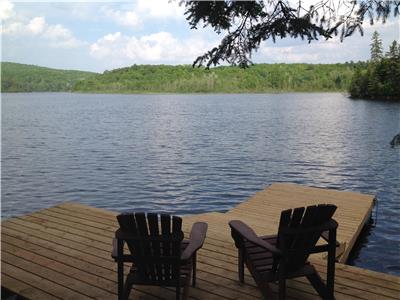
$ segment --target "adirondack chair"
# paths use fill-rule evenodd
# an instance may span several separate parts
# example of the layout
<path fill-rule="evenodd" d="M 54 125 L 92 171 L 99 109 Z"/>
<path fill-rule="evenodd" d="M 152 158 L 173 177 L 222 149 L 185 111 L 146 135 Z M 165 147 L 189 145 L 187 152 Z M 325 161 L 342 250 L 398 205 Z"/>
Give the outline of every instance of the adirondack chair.
<path fill-rule="evenodd" d="M 184 236 L 182 229 L 182 220 L 180 217 L 163 214 L 159 215 L 154 213 L 132 213 L 128 214 L 121 214 L 117 216 L 120 227 L 115 234 L 115 238 L 113 242 L 113 251 L 112 256 L 117 263 L 118 275 L 118 300 L 127 299 L 134 284 L 143 285 L 171 286 L 176 288 L 176 299 L 180 299 L 181 294 L 180 291 L 183 286 L 184 292 L 183 296 L 186 297 L 191 275 L 192 273 L 192 285 L 195 286 L 196 282 L 196 256 L 197 250 L 201 248 L 205 239 L 207 228 L 207 224 L 202 222 L 195 223 L 192 227 L 188 241 L 183 240 Z M 133 263 L 124 283 L 124 262 Z M 129 250 L 130 254 L 124 254 L 124 245 L 125 241 Z"/>
<path fill-rule="evenodd" d="M 244 283 L 244 265 L 245 263 L 265 299 L 272 299 L 273 295 L 268 283 L 277 281 L 279 285 L 278 293 L 279 299 L 285 299 L 286 279 L 297 277 L 306 276 L 320 296 L 324 299 L 334 299 L 335 250 L 338 245 L 336 241 L 336 231 L 338 224 L 332 217 L 336 209 L 336 205 L 317 205 L 286 210 L 281 213 L 278 235 L 258 237 L 251 228 L 241 221 L 233 220 L 229 222 L 232 236 L 238 249 L 238 270 L 240 282 Z M 312 264 L 308 262 L 309 254 L 328 251 L 327 272 L 326 285 Z M 316 245 L 321 236 L 327 242 L 322 245 Z"/>

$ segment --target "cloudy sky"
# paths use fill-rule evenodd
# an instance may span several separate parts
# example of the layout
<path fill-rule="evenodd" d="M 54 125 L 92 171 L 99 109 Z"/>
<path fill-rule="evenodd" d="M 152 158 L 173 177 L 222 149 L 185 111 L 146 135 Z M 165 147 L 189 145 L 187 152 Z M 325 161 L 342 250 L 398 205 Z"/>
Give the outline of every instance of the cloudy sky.
<path fill-rule="evenodd" d="M 129 66 L 133 64 L 191 64 L 195 58 L 218 43 L 220 37 L 210 29 L 191 30 L 183 14 L 182 8 L 178 6 L 177 1 L 171 2 L 167 0 L 134 0 L 122 2 L 45 2 L 41 1 L 29 2 L 18 2 L 7 0 L 0 0 L 0 18 L 2 22 L 1 37 L 1 60 L 38 65 L 56 68 L 86 70 L 100 72 L 119 67 Z M 305 41 L 289 39 L 281 40 L 275 44 L 271 41 L 262 44 L 260 48 L 253 56 L 253 61 L 257 63 L 299 62 L 312 63 L 331 63 L 369 59 L 369 44 L 373 30 L 377 30 L 381 35 L 385 49 L 393 39 L 399 40 L 399 18 L 392 19 L 385 24 L 366 25 L 364 38 L 357 33 L 342 43 L 337 39 L 315 42 L 309 44 Z"/>

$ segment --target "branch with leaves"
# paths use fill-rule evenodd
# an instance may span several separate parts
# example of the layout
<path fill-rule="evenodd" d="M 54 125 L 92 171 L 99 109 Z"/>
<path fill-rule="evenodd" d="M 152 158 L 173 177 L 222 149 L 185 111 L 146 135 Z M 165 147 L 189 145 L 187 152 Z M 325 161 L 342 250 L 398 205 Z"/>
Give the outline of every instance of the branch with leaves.
<path fill-rule="evenodd" d="M 297 2 L 284 0 L 232 1 L 224 1 L 181 1 L 180 5 L 185 6 L 185 15 L 192 29 L 197 29 L 199 25 L 206 27 L 212 27 L 217 34 L 224 34 L 219 45 L 200 56 L 194 61 L 193 66 L 215 66 L 225 61 L 232 65 L 246 67 L 251 64 L 251 54 L 258 49 L 263 41 L 271 39 L 275 42 L 277 38 L 284 38 L 288 37 L 305 39 L 309 42 L 322 38 L 329 39 L 340 34 L 341 41 L 352 34 L 357 30 L 363 35 L 363 23 L 367 17 L 372 25 L 376 21 L 385 22 L 392 12 L 394 17 L 399 16 L 400 0 L 317 0 L 314 5 L 306 6 L 305 1 L 299 0 Z"/>

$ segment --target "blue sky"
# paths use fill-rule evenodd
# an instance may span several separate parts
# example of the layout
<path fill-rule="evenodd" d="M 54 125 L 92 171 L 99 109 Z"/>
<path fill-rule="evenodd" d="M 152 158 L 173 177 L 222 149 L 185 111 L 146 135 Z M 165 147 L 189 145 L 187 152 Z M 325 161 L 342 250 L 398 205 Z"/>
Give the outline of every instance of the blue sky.
<path fill-rule="evenodd" d="M 1 39 L 1 60 L 38 65 L 55 68 L 88 70 L 98 72 L 138 64 L 191 64 L 196 57 L 217 44 L 221 37 L 210 29 L 191 30 L 177 1 L 159 0 L 142 0 L 118 2 L 13 2 L 9 0 L 0 0 L 0 18 L 2 22 Z M 323 40 L 309 44 L 305 41 L 290 39 L 281 40 L 274 44 L 271 40 L 262 44 L 260 48 L 253 56 L 253 61 L 257 63 L 290 63 L 294 62 L 317 63 L 331 63 L 369 59 L 369 44 L 373 30 L 380 32 L 385 50 L 394 39 L 399 40 L 399 18 L 392 19 L 385 24 L 365 25 L 365 34 L 363 38 L 357 33 L 342 43 L 336 38 L 327 41 Z"/>

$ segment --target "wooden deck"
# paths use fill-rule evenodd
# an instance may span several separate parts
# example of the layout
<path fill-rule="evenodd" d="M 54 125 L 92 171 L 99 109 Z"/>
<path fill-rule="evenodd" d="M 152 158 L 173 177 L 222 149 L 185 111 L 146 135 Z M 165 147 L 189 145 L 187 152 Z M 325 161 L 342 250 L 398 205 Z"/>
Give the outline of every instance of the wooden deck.
<path fill-rule="evenodd" d="M 110 255 L 112 237 L 117 226 L 115 218 L 116 213 L 75 203 L 65 203 L 60 205 L 19 217 L 9 219 L 2 222 L 2 265 L 1 286 L 30 299 L 116 299 L 116 265 Z M 367 220 L 373 204 L 373 196 L 304 187 L 296 185 L 280 184 L 273 185 L 226 213 L 210 213 L 184 217 L 185 234 L 187 234 L 192 223 L 197 220 L 203 220 L 210 224 L 205 245 L 198 255 L 198 286 L 189 290 L 190 299 L 260 299 L 261 296 L 250 276 L 246 272 L 245 285 L 238 284 L 237 273 L 236 251 L 230 236 L 227 221 L 233 219 L 242 219 L 254 226 L 258 233 L 263 234 L 275 232 L 280 211 L 289 207 L 294 207 L 316 202 L 335 203 L 339 208 L 334 217 L 339 223 L 338 239 L 344 246 L 340 260 L 345 261 L 363 225 Z M 400 277 L 371 271 L 338 263 L 336 267 L 335 295 L 337 299 L 400 299 Z M 312 287 L 305 279 L 296 279 L 288 282 L 288 299 L 319 299 Z M 174 299 L 175 294 L 173 289 L 157 287 L 138 287 L 132 294 L 132 299 Z M 312 257 L 313 262 L 324 277 L 325 269 L 325 260 L 321 257 Z"/>

